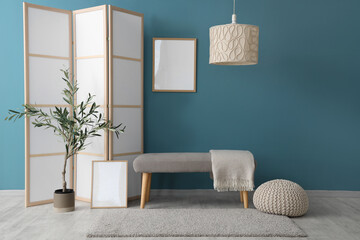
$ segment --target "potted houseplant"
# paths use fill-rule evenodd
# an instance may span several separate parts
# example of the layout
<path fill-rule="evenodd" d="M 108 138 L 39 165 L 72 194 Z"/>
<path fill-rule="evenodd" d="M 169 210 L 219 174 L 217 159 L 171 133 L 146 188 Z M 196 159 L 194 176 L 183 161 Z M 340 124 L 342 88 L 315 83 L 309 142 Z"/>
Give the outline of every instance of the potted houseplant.
<path fill-rule="evenodd" d="M 77 84 L 71 82 L 68 70 L 61 70 L 64 75 L 63 79 L 67 86 L 62 93 L 64 95 L 63 100 L 70 106 L 70 110 L 65 107 L 56 107 L 47 113 L 40 109 L 28 104 L 23 105 L 24 109 L 21 111 L 9 110 L 9 114 L 4 120 L 17 120 L 25 116 L 34 118 L 32 124 L 37 127 L 53 130 L 54 133 L 62 138 L 65 146 L 65 150 L 64 163 L 62 173 L 62 189 L 55 190 L 54 195 L 54 210 L 58 212 L 66 212 L 74 210 L 75 200 L 75 195 L 73 189 L 68 189 L 66 179 L 66 167 L 68 160 L 82 150 L 87 146 L 86 141 L 89 138 L 100 136 L 99 131 L 104 130 L 108 130 L 114 132 L 118 138 L 120 133 L 124 132 L 125 127 L 121 124 L 114 126 L 111 121 L 105 119 L 102 114 L 98 112 L 99 105 L 93 102 L 94 95 L 88 94 L 88 98 L 80 103 L 75 105 L 74 98 L 79 88 Z"/>

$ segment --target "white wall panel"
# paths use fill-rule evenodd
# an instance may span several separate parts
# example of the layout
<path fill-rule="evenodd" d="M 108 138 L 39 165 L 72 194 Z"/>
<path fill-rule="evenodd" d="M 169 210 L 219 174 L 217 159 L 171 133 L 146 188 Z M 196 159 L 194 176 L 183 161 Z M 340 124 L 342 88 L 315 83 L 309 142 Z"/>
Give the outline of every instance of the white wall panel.
<path fill-rule="evenodd" d="M 114 41 L 113 50 L 114 55 L 139 59 L 142 58 L 142 47 L 141 49 L 142 41 L 142 17 L 122 12 L 114 10 L 113 13 L 113 43 Z"/>
<path fill-rule="evenodd" d="M 142 66 L 141 62 L 114 58 L 113 61 L 113 105 L 142 105 L 142 74 L 141 70 Z"/>
<path fill-rule="evenodd" d="M 92 137 L 87 139 L 85 144 L 87 144 L 87 146 L 85 150 L 81 152 L 89 153 L 102 154 L 104 154 L 105 143 L 104 141 L 105 135 L 103 130 L 102 130 L 97 133 L 101 135 L 102 136 Z M 100 114 L 104 115 L 104 108 L 98 108 L 98 114 Z M 88 128 L 88 132 L 90 129 L 92 128 Z"/>
<path fill-rule="evenodd" d="M 77 102 L 79 105 L 81 101 L 86 101 L 89 93 L 95 96 L 93 100 L 99 105 L 104 105 L 105 101 L 105 89 L 104 70 L 105 72 L 104 65 L 104 58 L 92 58 L 90 59 L 81 59 L 77 60 L 76 67 L 76 78 L 79 88 L 77 95 Z"/>
<path fill-rule="evenodd" d="M 87 143 L 88 145 L 84 151 L 82 152 L 91 153 L 100 154 L 104 154 L 104 140 L 105 136 L 104 135 L 104 131 L 100 131 L 97 133 L 101 135 L 101 136 L 90 138 L 86 141 L 86 145 Z"/>
<path fill-rule="evenodd" d="M 29 56 L 29 89 L 30 93 L 29 95 L 31 104 L 67 104 L 63 99 L 62 90 L 66 87 L 66 83 L 62 78 L 64 73 L 59 70 L 64 68 L 64 70 L 69 68 L 69 60 L 57 59 L 52 58 L 34 57 Z"/>
<path fill-rule="evenodd" d="M 142 150 L 142 117 L 141 108 L 113 108 L 113 115 L 114 123 L 123 123 L 126 127 L 125 132 L 120 135 L 119 139 L 116 138 L 115 134 L 113 134 L 113 149 L 114 154 L 124 153 L 128 153 L 141 152 Z"/>
<path fill-rule="evenodd" d="M 128 155 L 124 156 L 121 156 L 115 157 L 111 160 L 127 160 L 128 162 L 128 198 L 140 196 L 141 194 L 141 173 L 137 173 L 135 172 L 133 167 L 133 163 L 135 159 L 138 155 Z"/>
<path fill-rule="evenodd" d="M 30 154 L 39 154 L 56 153 L 65 152 L 65 146 L 63 141 L 61 137 L 57 135 L 55 135 L 52 129 L 36 128 L 31 123 L 30 126 Z M 41 108 L 44 112 L 49 114 L 50 108 Z M 32 117 L 29 121 L 33 121 L 36 119 Z M 56 126 L 55 122 L 54 123 Z"/>
<path fill-rule="evenodd" d="M 71 52 L 72 46 L 71 11 L 57 9 L 26 3 L 24 3 L 24 54 L 25 62 L 24 66 L 25 88 L 25 104 L 31 104 L 42 109 L 47 112 L 56 105 L 67 105 L 62 99 L 61 93 L 65 86 L 64 81 L 60 78 L 64 75 L 59 69 L 68 69 L 72 72 L 72 59 Z M 52 202 L 53 194 L 56 189 L 62 188 L 62 177 L 61 173 L 63 168 L 65 147 L 60 136 L 55 136 L 51 129 L 38 128 L 34 128 L 30 121 L 35 119 L 26 118 L 25 123 L 25 166 L 26 170 L 25 191 L 25 198 L 26 206 L 30 206 Z M 67 176 L 68 182 L 67 188 L 71 188 L 72 184 L 69 180 L 73 177 L 69 166 L 71 161 L 68 161 L 68 172 Z M 40 107 L 46 105 L 46 108 Z"/>
<path fill-rule="evenodd" d="M 91 11 L 80 13 L 76 13 L 75 17 L 76 45 L 76 56 L 79 57 L 98 55 L 104 55 L 104 11 L 102 10 L 94 10 L 96 11 Z"/>
<path fill-rule="evenodd" d="M 68 68 L 72 71 L 71 61 L 75 61 L 75 78 L 80 88 L 76 98 L 78 103 L 87 99 L 88 93 L 95 94 L 94 102 L 102 106 L 99 110 L 107 116 L 109 97 L 106 91 L 112 91 L 113 105 L 136 105 L 136 107 L 117 107 L 113 109 L 114 116 L 113 121 L 116 125 L 121 122 L 126 126 L 126 132 L 120 135 L 120 140 L 113 138 L 113 154 L 129 154 L 142 151 L 143 73 L 143 15 L 113 7 L 111 21 L 107 22 L 107 15 L 106 6 L 102 6 L 74 11 L 73 18 L 74 25 L 71 29 L 71 12 L 67 11 L 24 3 L 25 22 L 24 26 L 25 48 L 25 104 L 55 105 L 64 104 L 61 93 L 65 86 L 61 78 L 63 74 L 58 70 Z M 26 197 L 27 206 L 49 202 L 53 197 L 53 191 L 61 186 L 61 169 L 63 162 L 63 155 L 51 155 L 64 152 L 64 144 L 58 136 L 54 136 L 52 130 L 35 129 L 26 121 L 26 164 L 27 168 Z M 91 190 L 91 161 L 108 159 L 108 136 L 101 131 L 102 136 L 88 140 L 89 145 L 84 153 L 77 155 L 76 172 L 76 195 L 78 199 L 90 200 Z M 141 176 L 133 171 L 132 165 L 135 155 L 129 155 L 117 158 L 129 161 L 129 197 L 140 195 L 140 188 Z M 107 89 L 109 81 L 108 74 L 108 59 L 107 24 L 112 24 L 111 54 L 120 58 L 111 58 L 114 78 L 113 89 Z M 75 42 L 74 56 L 71 55 L 72 45 L 72 29 Z M 38 157 L 33 154 L 50 154 L 51 156 Z M 120 57 L 133 59 L 122 59 Z"/>
<path fill-rule="evenodd" d="M 75 78 L 78 84 L 79 90 L 76 97 L 77 104 L 87 100 L 89 93 L 96 96 L 92 99 L 96 104 L 101 106 L 98 110 L 102 113 L 103 117 L 107 119 L 107 110 L 108 98 L 107 94 L 108 72 L 108 57 L 106 36 L 107 32 L 106 6 L 96 7 L 78 10 L 73 12 L 75 46 Z M 108 157 L 108 141 L 107 134 L 100 130 L 101 136 L 88 139 L 86 142 L 87 146 L 85 150 L 76 156 L 76 189 L 75 193 L 77 198 L 81 200 L 86 200 L 90 201 L 91 193 L 91 174 L 92 160 L 106 160 Z M 87 153 L 93 155 L 83 155 Z"/>
<path fill-rule="evenodd" d="M 29 42 L 29 53 L 38 54 L 58 56 L 65 57 L 69 57 L 69 30 L 70 32 L 69 14 L 30 7 L 28 9 L 28 20 Z"/>
<path fill-rule="evenodd" d="M 104 160 L 103 157 L 90 156 L 86 155 L 79 154 L 77 155 L 76 164 L 76 196 L 81 198 L 84 199 L 88 199 L 90 202 L 91 194 L 91 188 L 92 166 L 92 161 L 95 160 Z"/>
<path fill-rule="evenodd" d="M 54 156 L 32 157 L 30 159 L 30 173 L 31 177 L 30 182 L 30 190 L 31 188 L 30 197 L 31 202 L 41 201 L 45 199 L 53 199 L 54 190 L 62 188 L 62 173 L 64 161 L 64 155 L 58 155 Z M 66 180 L 69 185 L 70 167 L 70 161 L 68 160 Z"/>
<path fill-rule="evenodd" d="M 110 82 L 111 82 L 109 91 L 113 94 L 109 104 L 114 107 L 109 109 L 111 118 L 115 124 L 122 123 L 126 126 L 125 133 L 120 134 L 119 140 L 113 133 L 111 137 L 111 157 L 120 154 L 126 155 L 122 157 L 114 157 L 117 159 L 126 159 L 127 154 L 141 153 L 143 149 L 143 71 L 143 15 L 141 14 L 110 6 L 110 54 L 110 65 L 111 69 Z M 129 181 L 129 196 L 133 196 L 132 188 L 140 189 L 140 181 Z M 129 179 L 133 177 L 132 158 L 130 154 L 129 169 Z"/>

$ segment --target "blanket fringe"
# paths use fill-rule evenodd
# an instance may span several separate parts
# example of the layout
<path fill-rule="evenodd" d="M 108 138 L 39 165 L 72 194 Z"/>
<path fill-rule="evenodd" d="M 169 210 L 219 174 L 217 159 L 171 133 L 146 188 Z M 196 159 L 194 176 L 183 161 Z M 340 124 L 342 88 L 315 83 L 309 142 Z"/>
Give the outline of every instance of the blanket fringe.
<path fill-rule="evenodd" d="M 214 180 L 214 189 L 218 191 L 218 192 L 231 191 L 253 191 L 254 187 L 253 181 L 241 179 L 221 179 L 223 180 L 216 179 L 218 180 Z"/>

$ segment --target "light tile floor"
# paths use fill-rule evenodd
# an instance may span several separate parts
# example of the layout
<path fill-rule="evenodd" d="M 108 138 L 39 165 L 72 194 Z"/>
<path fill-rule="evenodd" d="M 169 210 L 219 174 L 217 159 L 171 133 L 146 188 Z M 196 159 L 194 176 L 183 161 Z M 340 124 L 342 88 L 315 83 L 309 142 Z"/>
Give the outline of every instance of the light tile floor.
<path fill-rule="evenodd" d="M 51 204 L 28 208 L 24 208 L 24 191 L 0 191 L 0 239 L 34 239 L 38 240 L 47 239 L 86 239 L 86 232 L 93 219 L 107 211 L 111 211 L 111 209 L 90 209 L 89 204 L 77 201 L 76 204 L 76 211 L 69 213 L 62 214 L 54 213 Z M 340 239 L 338 240 L 356 239 L 360 240 L 360 192 L 308 191 L 310 202 L 310 209 L 307 215 L 302 217 L 292 219 L 310 236 L 305 239 Z M 151 193 L 151 199 L 145 208 L 243 208 L 239 201 L 239 194 L 234 192 L 218 193 L 212 190 L 153 190 Z M 130 208 L 139 208 L 139 199 L 128 203 Z M 287 239 L 285 238 L 235 238 L 238 239 L 249 239 L 253 240 L 264 239 Z M 230 239 L 228 238 L 196 238 L 199 239 Z M 157 238 L 143 238 L 147 240 L 159 239 Z M 176 238 L 176 240 L 187 239 L 191 238 Z M 166 240 L 172 238 L 161 238 L 161 240 Z M 253 208 L 252 203 L 249 207 Z"/>

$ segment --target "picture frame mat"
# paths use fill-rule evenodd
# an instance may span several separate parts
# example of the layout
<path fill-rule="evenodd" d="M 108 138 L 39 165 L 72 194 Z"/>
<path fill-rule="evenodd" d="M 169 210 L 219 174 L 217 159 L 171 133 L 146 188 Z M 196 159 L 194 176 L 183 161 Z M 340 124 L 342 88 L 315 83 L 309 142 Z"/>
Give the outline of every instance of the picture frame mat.
<path fill-rule="evenodd" d="M 164 38 L 157 37 L 153 38 L 153 56 L 152 61 L 153 59 L 152 70 L 152 91 L 155 92 L 187 92 L 191 93 L 193 92 L 197 92 L 197 80 L 196 76 L 197 72 L 197 39 L 195 38 Z M 156 41 L 159 41 L 157 40 L 166 41 L 193 41 L 194 43 L 194 57 L 193 72 L 194 78 L 193 85 L 192 89 L 158 89 L 156 86 L 156 76 L 155 72 L 156 58 Z"/>
<path fill-rule="evenodd" d="M 91 199 L 90 206 L 92 209 L 101 208 L 127 208 L 128 200 L 128 161 L 126 160 L 113 160 L 105 161 L 99 160 L 101 161 L 94 160 L 96 161 L 92 161 L 92 172 L 91 191 Z M 94 184 L 95 186 L 94 180 L 95 173 L 94 175 L 95 164 L 98 163 L 111 164 L 116 163 L 126 163 L 126 168 L 125 183 L 126 187 L 124 199 L 125 199 L 125 205 L 121 205 L 117 206 L 116 205 L 100 206 L 95 206 L 94 201 Z"/>

